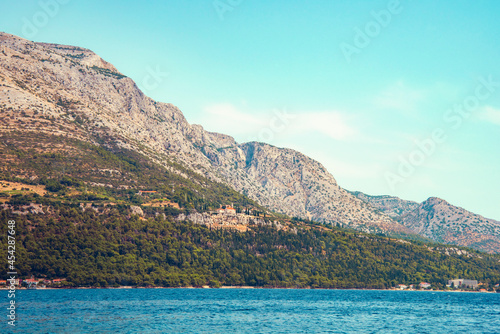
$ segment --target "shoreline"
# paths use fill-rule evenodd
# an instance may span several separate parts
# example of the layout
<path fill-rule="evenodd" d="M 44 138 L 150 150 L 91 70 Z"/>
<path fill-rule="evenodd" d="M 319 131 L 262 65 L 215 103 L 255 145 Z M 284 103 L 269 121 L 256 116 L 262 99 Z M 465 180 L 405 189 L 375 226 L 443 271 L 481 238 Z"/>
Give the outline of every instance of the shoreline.
<path fill-rule="evenodd" d="M 207 286 L 195 287 L 191 286 L 181 287 L 155 287 L 120 286 L 116 287 L 49 287 L 33 289 L 29 289 L 26 287 L 20 287 L 15 290 L 99 290 L 103 290 L 110 289 L 108 290 L 142 289 L 240 289 L 244 290 L 255 289 L 278 290 L 339 290 L 362 291 L 391 291 L 414 292 L 440 292 L 463 293 L 500 293 L 495 291 L 477 291 L 455 290 L 408 290 L 410 289 L 403 290 L 394 288 L 384 289 L 356 288 L 315 288 L 307 287 L 303 288 L 291 287 L 265 287 L 243 286 L 229 286 L 211 287 Z M 4 290 L 9 291 L 9 289 L 1 287 L 0 290 Z"/>

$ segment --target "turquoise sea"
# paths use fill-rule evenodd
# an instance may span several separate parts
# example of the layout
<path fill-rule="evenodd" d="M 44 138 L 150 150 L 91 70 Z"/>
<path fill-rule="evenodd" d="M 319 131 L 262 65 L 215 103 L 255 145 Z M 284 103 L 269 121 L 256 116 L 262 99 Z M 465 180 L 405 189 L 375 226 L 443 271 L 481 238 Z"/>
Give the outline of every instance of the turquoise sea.
<path fill-rule="evenodd" d="M 7 291 L 3 291 L 2 305 L 5 315 L 0 333 L 448 333 L 500 333 L 500 294 L 400 291 L 317 290 L 271 289 L 105 289 L 75 290 L 18 290 L 16 298 L 18 320 L 15 329 L 7 325 L 6 314 Z"/>

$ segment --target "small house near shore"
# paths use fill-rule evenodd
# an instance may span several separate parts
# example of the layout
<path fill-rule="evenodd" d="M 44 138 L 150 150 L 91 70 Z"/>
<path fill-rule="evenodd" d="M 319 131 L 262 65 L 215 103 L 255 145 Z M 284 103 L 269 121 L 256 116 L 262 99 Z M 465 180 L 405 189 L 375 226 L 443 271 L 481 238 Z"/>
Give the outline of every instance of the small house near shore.
<path fill-rule="evenodd" d="M 431 284 L 426 282 L 421 282 L 419 285 L 420 288 L 423 289 L 429 289 L 431 286 Z"/>

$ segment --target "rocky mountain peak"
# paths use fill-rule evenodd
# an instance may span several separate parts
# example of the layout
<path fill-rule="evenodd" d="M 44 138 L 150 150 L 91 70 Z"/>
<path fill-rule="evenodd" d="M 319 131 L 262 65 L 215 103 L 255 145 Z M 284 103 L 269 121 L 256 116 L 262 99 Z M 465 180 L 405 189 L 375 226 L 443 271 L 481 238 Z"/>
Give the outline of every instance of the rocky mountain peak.
<path fill-rule="evenodd" d="M 500 222 L 477 215 L 462 208 L 455 206 L 440 198 L 436 197 L 431 197 L 419 204 L 415 202 L 403 200 L 399 198 L 391 196 L 372 196 L 359 192 L 352 192 L 355 196 L 371 205 L 375 208 L 388 215 L 400 222 L 415 233 L 421 235 L 437 242 L 440 242 L 471 247 L 481 250 L 494 253 L 500 252 Z"/>
<path fill-rule="evenodd" d="M 439 204 L 448 205 L 449 203 L 442 199 L 437 197 L 429 197 L 428 199 L 423 202 L 424 203 L 431 205 L 437 205 Z"/>
<path fill-rule="evenodd" d="M 401 216 L 401 222 L 413 231 L 436 241 L 463 246 L 467 246 L 491 252 L 500 252 L 500 222 L 475 214 L 464 209 L 453 205 L 440 198 L 431 197 L 419 205 L 416 209 Z"/>

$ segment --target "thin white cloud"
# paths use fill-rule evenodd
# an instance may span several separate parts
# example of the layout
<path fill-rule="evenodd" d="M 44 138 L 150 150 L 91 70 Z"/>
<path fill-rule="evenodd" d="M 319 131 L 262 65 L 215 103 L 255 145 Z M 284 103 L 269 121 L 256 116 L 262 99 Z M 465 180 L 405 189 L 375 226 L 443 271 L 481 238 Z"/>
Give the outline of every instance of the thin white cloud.
<path fill-rule="evenodd" d="M 373 162 L 361 164 L 357 163 L 350 163 L 342 160 L 336 159 L 328 159 L 328 157 L 323 156 L 321 161 L 325 163 L 329 168 L 328 168 L 334 176 L 341 177 L 345 179 L 355 179 L 372 180 L 378 177 L 380 173 L 381 168 L 379 164 Z"/>
<path fill-rule="evenodd" d="M 483 109 L 479 114 L 479 118 L 488 122 L 498 125 L 500 125 L 500 109 L 497 109 L 490 106 L 487 106 L 483 108 Z"/>
<path fill-rule="evenodd" d="M 243 130 L 251 128 L 255 126 L 264 126 L 266 122 L 254 114 L 243 112 L 233 105 L 229 103 L 221 103 L 208 106 L 204 108 L 205 115 L 203 124 L 209 126 L 213 126 L 217 128 L 221 128 L 225 127 L 228 129 L 233 129 L 235 125 L 237 130 L 241 128 Z"/>
<path fill-rule="evenodd" d="M 357 129 L 350 125 L 349 119 L 343 114 L 337 111 L 290 112 L 285 109 L 281 110 L 276 109 L 268 111 L 253 111 L 247 110 L 245 106 L 241 108 L 229 103 L 221 103 L 208 106 L 204 108 L 204 115 L 197 121 L 204 125 L 206 129 L 230 134 L 238 138 L 268 142 L 276 138 L 284 139 L 291 136 L 308 135 L 313 133 L 323 135 L 335 140 L 349 140 L 355 137 L 358 133 Z"/>
<path fill-rule="evenodd" d="M 336 140 L 348 140 L 353 138 L 358 132 L 353 126 L 349 124 L 346 116 L 339 112 L 335 111 L 324 111 L 320 112 L 305 112 L 296 114 L 296 118 L 291 121 L 290 125 L 289 132 L 297 134 L 305 134 L 313 132 L 321 134 Z"/>

